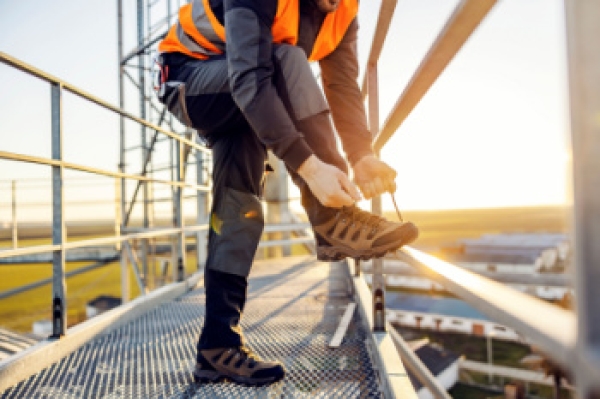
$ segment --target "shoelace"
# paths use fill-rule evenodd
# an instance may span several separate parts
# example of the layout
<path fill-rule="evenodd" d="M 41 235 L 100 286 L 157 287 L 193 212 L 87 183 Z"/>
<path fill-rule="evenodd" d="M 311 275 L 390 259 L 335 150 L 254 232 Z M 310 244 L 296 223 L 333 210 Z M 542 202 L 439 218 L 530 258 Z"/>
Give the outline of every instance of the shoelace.
<path fill-rule="evenodd" d="M 249 348 L 243 346 L 239 348 L 239 350 L 244 359 L 248 359 L 248 363 L 251 368 L 255 366 L 257 362 L 258 358 Z"/>
<path fill-rule="evenodd" d="M 403 222 L 403 219 L 400 211 L 398 207 L 394 196 L 392 192 L 389 193 L 392 199 L 396 212 L 400 222 Z"/>
<path fill-rule="evenodd" d="M 383 218 L 360 209 L 356 206 L 349 207 L 345 207 L 341 208 L 341 213 L 345 216 L 353 223 L 360 222 L 364 222 L 368 226 L 375 228 L 377 228 L 380 223 L 385 220 Z"/>

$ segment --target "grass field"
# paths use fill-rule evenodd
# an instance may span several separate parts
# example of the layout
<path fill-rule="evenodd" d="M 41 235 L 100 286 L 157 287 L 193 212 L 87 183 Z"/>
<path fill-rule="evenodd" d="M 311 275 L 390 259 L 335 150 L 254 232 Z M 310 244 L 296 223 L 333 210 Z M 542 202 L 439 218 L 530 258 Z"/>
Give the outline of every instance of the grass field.
<path fill-rule="evenodd" d="M 442 211 L 407 211 L 403 213 L 404 219 L 412 221 L 420 227 L 420 237 L 414 245 L 423 249 L 434 251 L 442 247 L 454 245 L 459 238 L 475 238 L 487 233 L 510 232 L 565 232 L 568 227 L 565 208 L 556 207 L 545 207 L 541 208 L 519 208 Z M 85 303 L 101 294 L 107 295 L 120 296 L 120 267 L 118 263 L 113 263 L 106 266 L 87 273 L 69 278 L 67 282 L 69 325 L 81 321 L 85 316 Z M 6 299 L 0 299 L 0 326 L 21 332 L 30 332 L 33 321 L 50 318 L 51 286 L 47 285 Z M 18 265 L 0 265 L 0 292 L 52 276 L 51 264 L 20 264 Z M 68 227 L 69 241 L 112 234 L 112 223 L 94 225 L 81 224 Z M 40 245 L 49 243 L 50 231 L 48 227 L 43 228 L 23 226 L 19 230 L 19 246 Z M 0 247 L 10 247 L 10 229 L 0 230 Z M 188 256 L 187 269 L 191 274 L 196 268 L 194 256 Z M 130 276 L 132 296 L 140 294 L 132 274 Z M 72 270 L 92 262 L 67 264 L 67 270 Z M 395 212 L 385 215 L 392 220 L 396 220 Z"/>
<path fill-rule="evenodd" d="M 415 246 L 424 249 L 434 249 L 455 244 L 458 239 L 465 238 L 477 238 L 484 234 L 493 233 L 561 232 L 567 232 L 569 228 L 568 219 L 568 209 L 563 207 L 524 207 L 520 208 L 477 209 L 465 210 L 431 211 L 403 211 L 403 219 L 414 222 L 419 228 L 420 234 Z M 387 212 L 385 216 L 391 220 L 397 220 L 396 212 Z"/>
<path fill-rule="evenodd" d="M 121 271 L 119 262 L 112 262 L 102 267 L 82 274 L 67 278 L 67 301 L 68 315 L 67 319 L 69 326 L 85 320 L 85 307 L 87 302 L 100 295 L 121 296 Z M 51 312 L 52 288 L 50 283 L 46 285 L 0 300 L 0 327 L 23 333 L 31 332 L 33 322 L 51 318 Z M 17 287 L 52 277 L 52 265 L 48 263 L 0 265 L 0 292 Z M 44 245 L 51 241 L 46 238 L 27 238 L 20 241 L 20 246 Z M 138 296 L 140 292 L 132 270 L 130 270 L 130 291 L 132 299 Z M 188 275 L 196 271 L 196 260 L 193 254 L 188 254 L 186 266 Z M 71 271 L 95 262 L 68 262 L 65 270 Z M 77 239 L 88 238 L 94 238 L 98 236 L 81 236 Z M 8 242 L 0 243 L 0 247 L 8 246 Z"/>

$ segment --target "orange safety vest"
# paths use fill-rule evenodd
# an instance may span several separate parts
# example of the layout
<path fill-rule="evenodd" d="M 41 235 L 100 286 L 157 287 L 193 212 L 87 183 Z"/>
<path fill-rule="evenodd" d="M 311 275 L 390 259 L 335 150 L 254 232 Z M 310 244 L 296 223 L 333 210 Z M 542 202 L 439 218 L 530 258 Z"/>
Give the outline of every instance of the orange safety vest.
<path fill-rule="evenodd" d="M 179 11 L 179 21 L 171 27 L 166 37 L 159 45 L 159 52 L 180 52 L 199 59 L 206 59 L 213 55 L 223 54 L 225 47 L 225 28 L 218 20 L 210 7 L 209 0 L 194 0 L 193 2 L 181 7 Z M 358 0 L 341 0 L 337 9 L 327 15 L 318 34 L 308 61 L 319 61 L 334 51 L 341 41 L 350 24 L 356 16 L 358 11 Z M 298 39 L 299 15 L 299 0 L 279 0 L 276 14 L 272 28 L 273 42 L 278 44 L 285 43 L 295 45 Z"/>

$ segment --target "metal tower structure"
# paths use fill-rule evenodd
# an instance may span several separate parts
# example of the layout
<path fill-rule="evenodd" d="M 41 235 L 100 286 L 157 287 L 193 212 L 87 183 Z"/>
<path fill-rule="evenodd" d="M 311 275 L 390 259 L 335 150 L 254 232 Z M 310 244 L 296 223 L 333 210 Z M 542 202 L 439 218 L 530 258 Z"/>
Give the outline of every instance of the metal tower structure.
<path fill-rule="evenodd" d="M 134 112 L 141 118 L 179 133 L 193 140 L 196 136 L 192 131 L 179 124 L 157 100 L 154 94 L 152 74 L 158 43 L 177 19 L 179 9 L 187 0 L 135 0 L 135 10 L 132 2 L 124 4 L 123 0 L 118 0 L 120 108 L 126 109 L 129 104 L 125 100 L 125 96 L 135 98 L 139 101 L 129 111 Z M 157 134 L 144 127 L 134 126 L 140 133 L 128 130 L 122 121 L 121 128 L 121 171 L 129 169 L 153 176 L 162 173 L 171 173 L 164 178 L 176 179 L 176 172 L 180 169 L 172 139 L 157 140 Z M 138 217 L 136 228 L 150 229 L 157 223 L 156 211 L 160 204 L 166 202 L 165 193 L 148 183 L 142 182 L 132 187 L 123 184 L 121 188 L 122 226 L 123 231 L 131 231 L 133 210 L 136 209 Z M 266 222 L 274 224 L 280 223 L 293 224 L 301 222 L 292 212 L 289 206 L 288 177 L 284 163 L 271 156 L 270 163 L 274 169 L 265 186 Z M 211 160 L 205 153 L 203 159 L 188 160 L 189 151 L 181 154 L 182 177 L 190 173 L 186 167 L 192 164 L 196 165 L 192 174 L 196 174 L 197 184 L 205 184 L 209 181 Z M 146 240 L 141 240 L 138 250 L 143 275 L 152 269 L 148 264 L 153 262 L 152 254 L 156 249 Z M 281 238 L 288 239 L 292 233 L 300 238 L 310 234 L 303 227 L 286 232 L 267 233 L 274 239 Z M 126 38 L 132 38 L 132 28 L 125 32 L 124 21 L 133 21 L 134 14 L 137 23 L 134 40 L 130 40 L 132 48 L 125 52 Z M 204 198 L 197 198 L 197 222 L 204 223 L 207 217 Z M 277 248 L 268 248 L 268 255 L 274 256 L 279 254 Z M 173 214 L 177 215 L 175 194 L 173 192 Z M 290 248 L 282 248 L 283 254 L 289 254 Z M 189 200 L 196 194 L 190 192 Z M 309 250 L 313 250 L 312 245 L 306 245 Z M 205 258 L 197 258 L 199 263 Z M 208 194 L 197 193 L 203 197 Z M 130 13 L 124 18 L 126 12 Z"/>
<path fill-rule="evenodd" d="M 119 81 L 120 107 L 158 126 L 162 126 L 193 141 L 196 136 L 192 130 L 178 123 L 158 101 L 154 93 L 152 74 L 157 51 L 157 45 L 177 18 L 177 11 L 182 4 L 182 0 L 138 0 L 131 2 L 117 0 L 118 18 Z M 157 179 L 181 181 L 194 179 L 198 185 L 206 185 L 208 181 L 210 160 L 207 153 L 195 155 L 193 159 L 189 157 L 191 148 L 179 145 L 170 137 L 159 138 L 158 132 L 143 126 L 128 126 L 122 117 L 121 122 L 120 160 L 119 171 L 137 173 Z M 125 233 L 151 229 L 160 225 L 171 224 L 174 228 L 184 225 L 184 208 L 188 208 L 189 200 L 196 200 L 197 222 L 205 223 L 207 215 L 205 193 L 187 192 L 187 197 L 183 188 L 165 186 L 147 181 L 126 182 L 122 179 L 120 189 L 121 231 Z M 171 259 L 161 256 L 168 244 L 142 238 L 129 252 L 129 258 L 145 286 L 154 285 L 167 275 L 165 265 L 172 264 L 173 280 L 181 280 L 184 268 L 186 247 L 185 237 L 181 236 L 172 242 Z M 196 232 L 197 263 L 199 268 L 205 257 L 202 252 L 205 247 L 206 232 Z M 135 14 L 135 31 L 124 21 L 132 21 Z M 158 263 L 162 263 L 162 271 L 156 272 Z M 128 299 L 129 293 L 123 292 L 123 297 Z"/>

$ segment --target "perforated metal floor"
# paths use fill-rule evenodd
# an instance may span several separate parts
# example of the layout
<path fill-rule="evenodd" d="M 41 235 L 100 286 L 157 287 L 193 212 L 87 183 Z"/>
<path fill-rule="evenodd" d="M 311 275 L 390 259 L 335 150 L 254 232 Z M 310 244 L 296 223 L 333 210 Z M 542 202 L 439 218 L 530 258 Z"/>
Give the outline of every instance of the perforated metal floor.
<path fill-rule="evenodd" d="M 248 301 L 242 322 L 246 338 L 251 347 L 264 358 L 282 361 L 288 371 L 285 379 L 273 385 L 257 388 L 241 386 L 233 383 L 195 384 L 192 377 L 195 355 L 195 344 L 203 323 L 204 309 L 204 293 L 201 287 L 176 300 L 162 305 L 139 318 L 113 331 L 105 332 L 56 364 L 3 393 L 2 398 L 342 398 L 381 398 L 377 372 L 374 368 L 365 341 L 367 336 L 356 312 L 340 348 L 331 349 L 326 346 L 335 332 L 347 304 L 351 299 L 351 283 L 344 267 L 295 258 L 256 262 L 251 275 Z"/>

